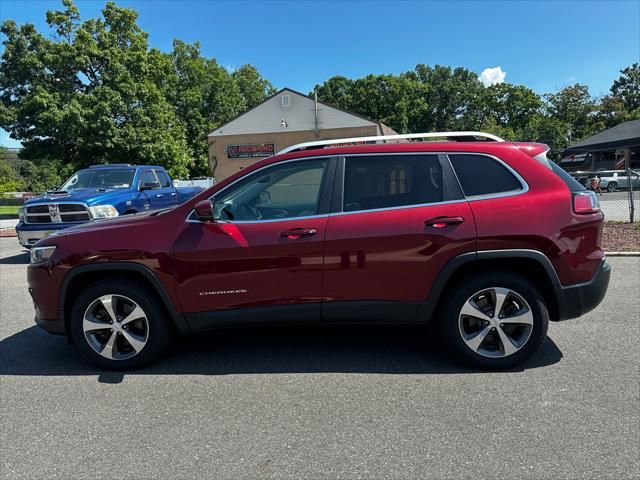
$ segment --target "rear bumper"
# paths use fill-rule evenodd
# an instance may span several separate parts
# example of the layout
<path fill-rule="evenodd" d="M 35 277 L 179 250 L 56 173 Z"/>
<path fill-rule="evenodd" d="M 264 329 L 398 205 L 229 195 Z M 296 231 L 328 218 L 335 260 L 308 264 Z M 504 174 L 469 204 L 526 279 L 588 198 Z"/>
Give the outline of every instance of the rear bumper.
<path fill-rule="evenodd" d="M 559 320 L 565 320 L 579 317 L 589 312 L 597 307 L 604 298 L 608 287 L 611 271 L 611 267 L 604 258 L 596 273 L 590 281 L 574 285 L 566 286 L 561 287 L 559 302 L 560 311 Z"/>

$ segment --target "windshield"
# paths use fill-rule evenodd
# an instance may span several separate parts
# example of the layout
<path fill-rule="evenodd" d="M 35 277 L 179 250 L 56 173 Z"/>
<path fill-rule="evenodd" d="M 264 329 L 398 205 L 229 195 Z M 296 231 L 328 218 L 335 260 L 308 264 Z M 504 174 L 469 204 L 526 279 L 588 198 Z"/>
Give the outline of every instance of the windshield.
<path fill-rule="evenodd" d="M 76 173 L 63 184 L 60 190 L 65 191 L 82 188 L 101 188 L 105 189 L 124 188 L 129 188 L 134 180 L 135 169 L 96 169 L 94 170 L 82 170 Z"/>

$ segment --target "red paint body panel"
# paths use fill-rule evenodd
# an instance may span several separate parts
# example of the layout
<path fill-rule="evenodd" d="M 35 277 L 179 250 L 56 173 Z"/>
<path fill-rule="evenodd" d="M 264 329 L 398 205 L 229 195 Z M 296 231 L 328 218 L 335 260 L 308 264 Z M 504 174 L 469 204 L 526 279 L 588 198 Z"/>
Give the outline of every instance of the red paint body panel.
<path fill-rule="evenodd" d="M 188 223 L 186 227 L 178 236 L 173 249 L 174 277 L 182 311 L 186 313 L 244 307 L 310 303 L 321 301 L 324 240 L 327 217 L 254 223 L 222 223 L 214 224 Z M 296 238 L 281 237 L 282 233 L 295 228 L 311 228 L 317 230 L 315 235 Z M 213 293 L 231 291 L 235 293 Z"/>
<path fill-rule="evenodd" d="M 475 228 L 472 214 L 468 204 L 463 201 L 456 203 L 337 215 L 329 217 L 326 239 L 325 275 L 323 295 L 327 301 L 376 300 L 405 301 L 424 301 L 435 278 L 447 262 L 457 255 L 475 250 Z M 425 225 L 425 221 L 439 216 L 464 217 L 464 223 L 438 228 Z"/>

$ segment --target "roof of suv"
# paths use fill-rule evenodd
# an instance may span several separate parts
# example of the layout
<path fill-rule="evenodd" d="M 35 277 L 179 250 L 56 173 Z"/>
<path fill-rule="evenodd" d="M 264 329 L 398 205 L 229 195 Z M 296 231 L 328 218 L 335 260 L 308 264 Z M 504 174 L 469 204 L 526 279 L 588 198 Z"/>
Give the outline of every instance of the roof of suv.
<path fill-rule="evenodd" d="M 384 144 L 367 144 L 298 150 L 282 154 L 277 154 L 267 160 L 278 161 L 293 158 L 312 156 L 328 156 L 356 154 L 381 153 L 426 152 L 471 152 L 492 154 L 506 150 L 517 149 L 524 150 L 532 156 L 546 151 L 549 147 L 543 144 L 524 142 L 500 142 L 486 141 L 472 142 L 433 141 L 429 142 L 419 142 Z"/>

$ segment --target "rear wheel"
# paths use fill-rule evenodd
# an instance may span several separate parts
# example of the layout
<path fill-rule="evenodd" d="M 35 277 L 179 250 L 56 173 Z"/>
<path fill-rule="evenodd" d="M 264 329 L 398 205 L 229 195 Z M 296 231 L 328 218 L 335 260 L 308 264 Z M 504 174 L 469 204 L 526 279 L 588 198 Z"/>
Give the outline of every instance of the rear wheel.
<path fill-rule="evenodd" d="M 607 188 L 608 191 L 611 192 L 616 192 L 618 188 L 618 184 L 615 182 L 609 182 Z"/>
<path fill-rule="evenodd" d="M 457 358 L 474 367 L 486 369 L 510 369 L 520 364 L 532 356 L 539 348 L 546 337 L 548 325 L 548 312 L 543 297 L 531 283 L 522 277 L 510 273 L 496 272 L 476 277 L 464 284 L 458 286 L 444 301 L 445 306 L 439 319 L 440 332 L 451 351 Z"/>
<path fill-rule="evenodd" d="M 162 354 L 168 344 L 170 336 L 170 327 L 164 311 L 160 306 L 152 292 L 133 282 L 122 280 L 108 280 L 93 284 L 80 293 L 72 309 L 70 329 L 74 342 L 83 356 L 92 362 L 102 367 L 112 369 L 129 369 L 138 368 L 155 360 Z"/>

